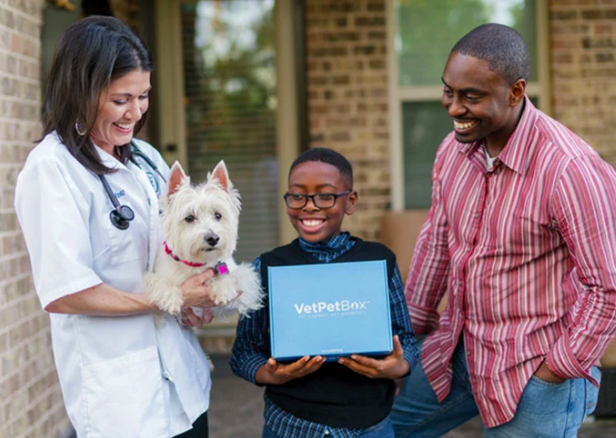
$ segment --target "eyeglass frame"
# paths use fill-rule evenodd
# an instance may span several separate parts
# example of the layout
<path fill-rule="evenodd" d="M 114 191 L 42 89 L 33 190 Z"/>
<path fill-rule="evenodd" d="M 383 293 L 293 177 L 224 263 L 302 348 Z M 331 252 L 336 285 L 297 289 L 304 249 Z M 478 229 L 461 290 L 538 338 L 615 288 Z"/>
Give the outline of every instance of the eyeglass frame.
<path fill-rule="evenodd" d="M 349 194 L 353 192 L 353 189 L 337 193 L 316 193 L 311 195 L 287 193 L 283 195 L 283 198 L 287 207 L 294 210 L 300 210 L 304 208 L 308 203 L 308 199 L 311 199 L 314 206 L 320 209 L 326 209 L 333 208 L 336 204 L 338 198 Z M 319 206 L 315 200 L 315 198 L 322 195 L 332 196 L 334 197 L 334 201 L 332 205 L 327 207 L 323 207 Z M 288 199 L 291 196 L 303 196 L 305 203 L 300 207 L 293 207 L 289 206 Z"/>

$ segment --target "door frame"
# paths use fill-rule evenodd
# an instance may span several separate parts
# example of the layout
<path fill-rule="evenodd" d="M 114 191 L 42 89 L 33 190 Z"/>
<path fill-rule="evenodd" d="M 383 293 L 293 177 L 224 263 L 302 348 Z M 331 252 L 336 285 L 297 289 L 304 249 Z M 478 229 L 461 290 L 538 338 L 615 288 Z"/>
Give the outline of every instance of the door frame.
<path fill-rule="evenodd" d="M 296 0 L 275 0 L 275 16 L 276 28 L 275 37 L 277 82 L 276 151 L 278 163 L 278 200 L 286 192 L 288 169 L 307 142 L 306 125 L 306 110 L 303 53 L 303 41 L 298 42 L 297 22 L 298 12 L 302 15 L 303 2 Z M 194 0 L 155 0 L 155 33 L 156 53 L 155 66 L 159 137 L 160 151 L 168 164 L 178 160 L 190 173 L 190 165 L 187 161 L 186 126 L 184 106 L 184 86 L 181 38 L 181 21 L 179 5 L 183 1 Z M 296 237 L 296 233 L 287 218 L 285 208 L 279 208 L 279 244 L 288 243 Z"/>

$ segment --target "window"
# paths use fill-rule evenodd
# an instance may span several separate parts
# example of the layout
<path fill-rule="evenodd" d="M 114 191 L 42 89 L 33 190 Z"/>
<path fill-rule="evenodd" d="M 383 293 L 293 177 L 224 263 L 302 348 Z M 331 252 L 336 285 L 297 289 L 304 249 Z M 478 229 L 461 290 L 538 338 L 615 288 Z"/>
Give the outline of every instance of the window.
<path fill-rule="evenodd" d="M 242 196 L 242 210 L 236 260 L 251 261 L 261 253 L 278 244 L 278 209 L 281 203 L 278 193 L 278 162 L 276 154 L 276 81 L 274 39 L 274 0 L 227 0 L 223 1 L 201 0 L 181 0 L 179 4 L 182 34 L 181 44 L 183 64 L 184 101 L 187 165 L 193 182 L 203 181 L 219 160 L 224 159 L 228 169 L 230 178 Z"/>
<path fill-rule="evenodd" d="M 480 24 L 494 22 L 508 25 L 518 30 L 528 45 L 531 57 L 532 69 L 526 93 L 539 108 L 549 113 L 549 85 L 547 81 L 547 0 L 395 0 L 389 3 L 388 50 L 392 177 L 393 210 L 429 208 L 431 200 L 431 170 L 438 145 L 452 129 L 452 122 L 440 102 L 442 87 L 441 76 L 451 48 L 462 36 Z"/>

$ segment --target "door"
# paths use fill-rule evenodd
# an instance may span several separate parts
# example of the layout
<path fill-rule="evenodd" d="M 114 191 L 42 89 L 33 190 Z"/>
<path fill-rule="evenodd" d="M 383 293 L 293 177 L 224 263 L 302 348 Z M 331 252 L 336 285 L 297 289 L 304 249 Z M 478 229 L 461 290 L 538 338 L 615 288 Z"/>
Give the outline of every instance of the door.
<path fill-rule="evenodd" d="M 155 74 L 156 91 L 161 97 L 159 114 L 162 150 L 169 162 L 178 159 L 190 175 L 193 183 L 201 182 L 220 160 L 225 160 L 232 181 L 242 196 L 242 209 L 236 257 L 237 261 L 251 261 L 261 253 L 279 245 L 280 197 L 277 137 L 278 111 L 274 0 L 159 0 L 157 4 L 157 61 Z"/>

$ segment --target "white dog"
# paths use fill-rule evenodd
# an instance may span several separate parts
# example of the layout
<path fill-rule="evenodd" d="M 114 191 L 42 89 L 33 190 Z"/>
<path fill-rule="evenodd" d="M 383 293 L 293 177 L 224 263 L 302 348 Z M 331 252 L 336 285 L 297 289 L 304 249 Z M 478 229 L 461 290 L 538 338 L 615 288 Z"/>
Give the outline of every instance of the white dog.
<path fill-rule="evenodd" d="M 162 223 L 164 243 L 158 252 L 153 272 L 145 275 L 145 286 L 150 298 L 161 310 L 177 315 L 183 306 L 183 297 L 180 286 L 186 279 L 209 268 L 215 268 L 219 273 L 209 281 L 211 299 L 218 305 L 211 311 L 215 318 L 224 318 L 236 310 L 243 315 L 260 308 L 262 294 L 259 277 L 250 264 L 236 264 L 232 256 L 236 248 L 240 207 L 240 196 L 230 180 L 224 162 L 220 161 L 212 173 L 208 174 L 207 181 L 194 187 L 178 162 L 172 166 L 166 194 L 161 195 Z"/>

